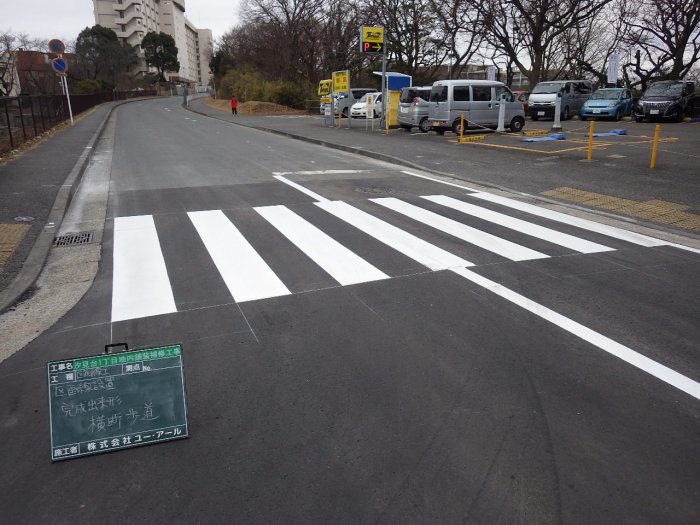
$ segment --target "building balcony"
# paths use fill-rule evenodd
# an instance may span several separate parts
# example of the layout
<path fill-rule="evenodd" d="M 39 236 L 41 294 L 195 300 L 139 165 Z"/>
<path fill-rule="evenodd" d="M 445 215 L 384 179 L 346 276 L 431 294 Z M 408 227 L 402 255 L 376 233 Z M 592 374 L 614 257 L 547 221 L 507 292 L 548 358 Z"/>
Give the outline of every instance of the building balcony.
<path fill-rule="evenodd" d="M 141 2 L 138 0 L 124 0 L 121 4 L 115 2 L 111 4 L 112 9 L 116 11 L 124 11 L 128 9 L 133 6 L 141 6 Z"/>

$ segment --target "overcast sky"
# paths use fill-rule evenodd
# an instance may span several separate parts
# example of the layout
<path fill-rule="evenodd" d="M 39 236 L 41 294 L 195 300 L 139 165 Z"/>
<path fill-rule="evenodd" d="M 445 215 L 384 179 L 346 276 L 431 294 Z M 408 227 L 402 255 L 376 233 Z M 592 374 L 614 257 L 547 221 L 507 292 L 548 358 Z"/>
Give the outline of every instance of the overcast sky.
<path fill-rule="evenodd" d="M 0 10 L 0 31 L 10 30 L 17 33 L 26 33 L 32 37 L 49 39 L 58 38 L 68 41 L 75 40 L 81 30 L 95 24 L 92 0 L 63 0 L 59 1 L 43 0 L 2 0 L 3 6 Z M 219 37 L 236 23 L 239 0 L 185 0 L 186 16 L 196 27 L 212 29 L 215 38 Z M 9 8 L 9 3 L 14 4 Z"/>

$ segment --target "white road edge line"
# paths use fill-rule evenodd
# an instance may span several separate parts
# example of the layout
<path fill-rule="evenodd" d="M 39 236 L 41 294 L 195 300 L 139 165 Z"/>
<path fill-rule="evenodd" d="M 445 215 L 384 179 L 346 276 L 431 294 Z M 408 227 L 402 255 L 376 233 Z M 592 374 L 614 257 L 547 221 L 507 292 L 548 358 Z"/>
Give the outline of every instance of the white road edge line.
<path fill-rule="evenodd" d="M 286 178 L 280 175 L 274 175 L 274 178 L 302 192 L 316 200 L 318 202 L 329 202 L 329 199 L 326 198 Z"/>
<path fill-rule="evenodd" d="M 700 400 L 700 383 L 693 380 L 611 339 L 517 293 L 466 268 L 452 268 L 451 271 L 484 288 L 549 322 L 639 369 L 684 392 Z"/>

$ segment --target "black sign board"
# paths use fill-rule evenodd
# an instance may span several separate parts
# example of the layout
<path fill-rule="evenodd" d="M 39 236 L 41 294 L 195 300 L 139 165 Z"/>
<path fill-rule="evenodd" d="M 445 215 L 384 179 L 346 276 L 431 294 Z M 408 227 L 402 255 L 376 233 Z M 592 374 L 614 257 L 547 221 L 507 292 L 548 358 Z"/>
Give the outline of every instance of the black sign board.
<path fill-rule="evenodd" d="M 119 353 L 47 362 L 51 449 L 51 459 L 55 461 L 188 437 L 185 389 L 181 345 L 171 345 L 162 347 L 134 350 Z"/>

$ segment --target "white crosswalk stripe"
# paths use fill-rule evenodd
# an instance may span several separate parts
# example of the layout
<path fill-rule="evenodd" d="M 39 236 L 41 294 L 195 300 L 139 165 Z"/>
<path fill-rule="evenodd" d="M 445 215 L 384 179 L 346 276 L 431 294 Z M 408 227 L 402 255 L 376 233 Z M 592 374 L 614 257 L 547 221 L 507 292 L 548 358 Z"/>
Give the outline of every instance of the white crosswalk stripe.
<path fill-rule="evenodd" d="M 113 290 L 111 318 L 113 322 L 176 312 L 177 311 L 154 221 L 151 215 L 114 218 Z"/>
<path fill-rule="evenodd" d="M 290 295 L 290 288 L 302 293 L 312 280 L 304 281 L 298 277 L 307 263 L 323 270 L 341 286 L 377 281 L 392 277 L 390 258 L 380 257 L 383 265 L 376 265 L 371 256 L 361 257 L 328 233 L 322 219 L 308 220 L 285 205 L 254 207 L 256 214 L 241 216 L 248 226 L 242 231 L 256 231 L 255 222 L 268 224 L 259 239 L 248 239 L 229 217 L 220 210 L 197 211 L 186 213 L 202 243 L 194 248 L 205 258 L 207 253 L 236 303 Z M 473 253 L 477 257 L 487 250 L 508 260 L 517 261 L 548 258 L 546 254 L 501 238 L 415 204 L 394 198 L 379 198 L 369 200 L 386 209 L 384 215 L 397 213 L 396 220 L 415 220 L 428 236 L 438 230 L 464 241 L 458 256 L 360 208 L 341 201 L 319 200 L 312 204 L 348 225 L 368 242 L 379 242 L 433 271 L 471 267 L 475 264 L 459 255 Z M 161 245 L 168 238 L 160 239 L 152 215 L 116 218 L 114 222 L 114 259 L 112 309 L 112 322 L 177 312 L 177 308 Z M 613 248 L 461 200 L 443 195 L 429 195 L 421 198 L 433 203 L 524 234 L 525 239 L 541 239 L 580 253 L 607 252 Z M 665 243 L 648 237 L 582 220 L 507 199 L 476 193 L 469 196 L 536 215 L 548 219 L 643 246 L 657 246 Z M 286 253 L 280 242 L 295 246 L 307 258 L 295 256 L 296 269 L 288 271 L 285 262 L 265 259 Z M 400 271 L 396 268 L 394 276 L 405 272 L 405 262 Z M 187 298 L 178 297 L 178 304 L 187 304 Z M 254 246 L 265 247 L 261 256 Z M 180 295 L 188 286 L 180 286 Z"/>
<path fill-rule="evenodd" d="M 404 201 L 391 197 L 387 198 L 369 199 L 372 201 L 420 222 L 456 237 L 464 241 L 475 245 L 514 261 L 519 261 L 546 258 L 549 256 L 471 227 Z"/>
<path fill-rule="evenodd" d="M 342 285 L 348 285 L 390 278 L 385 274 L 317 228 L 284 206 L 255 207 L 256 211 Z"/>
<path fill-rule="evenodd" d="M 267 264 L 229 219 L 219 210 L 209 211 L 189 212 L 188 214 L 233 297 L 237 302 L 241 302 L 286 295 L 291 293 Z"/>
<path fill-rule="evenodd" d="M 454 198 L 440 195 L 423 196 L 425 199 L 464 213 L 505 227 L 583 253 L 594 253 L 612 251 L 613 248 L 589 241 L 545 227 L 484 208 L 476 206 Z"/>

